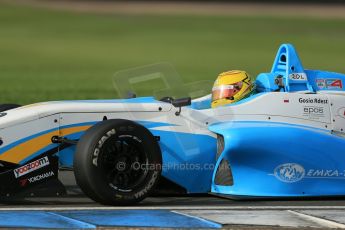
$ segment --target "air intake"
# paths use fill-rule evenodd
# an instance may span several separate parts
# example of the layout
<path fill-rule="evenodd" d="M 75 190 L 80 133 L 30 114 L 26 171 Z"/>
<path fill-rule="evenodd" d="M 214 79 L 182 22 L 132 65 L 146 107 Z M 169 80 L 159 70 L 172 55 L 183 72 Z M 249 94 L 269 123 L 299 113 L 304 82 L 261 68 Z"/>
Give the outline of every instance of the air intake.
<path fill-rule="evenodd" d="M 233 179 L 231 169 L 227 160 L 223 159 L 219 165 L 219 166 L 216 173 L 215 182 L 216 185 L 230 186 L 233 185 Z"/>

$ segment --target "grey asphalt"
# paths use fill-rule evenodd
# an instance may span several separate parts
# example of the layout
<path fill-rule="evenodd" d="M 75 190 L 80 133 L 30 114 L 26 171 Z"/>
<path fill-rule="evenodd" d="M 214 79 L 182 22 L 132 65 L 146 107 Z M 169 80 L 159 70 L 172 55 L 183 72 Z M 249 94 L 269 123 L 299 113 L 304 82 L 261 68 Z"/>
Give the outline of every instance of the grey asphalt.
<path fill-rule="evenodd" d="M 345 198 L 329 199 L 287 200 L 255 200 L 239 201 L 216 197 L 211 195 L 191 196 L 157 196 L 147 198 L 137 205 L 126 207 L 116 207 L 104 206 L 97 203 L 84 196 L 75 183 L 74 177 L 72 172 L 62 172 L 60 178 L 67 187 L 68 191 L 68 196 L 58 197 L 32 198 L 20 201 L 4 203 L 0 204 L 0 211 L 13 210 L 103 210 L 130 209 L 145 209 L 150 210 L 155 209 L 160 210 L 164 209 L 173 211 L 183 215 L 189 215 L 223 224 L 224 227 L 230 229 L 274 229 L 279 227 L 284 228 L 296 228 L 300 229 L 305 228 L 345 228 Z"/>

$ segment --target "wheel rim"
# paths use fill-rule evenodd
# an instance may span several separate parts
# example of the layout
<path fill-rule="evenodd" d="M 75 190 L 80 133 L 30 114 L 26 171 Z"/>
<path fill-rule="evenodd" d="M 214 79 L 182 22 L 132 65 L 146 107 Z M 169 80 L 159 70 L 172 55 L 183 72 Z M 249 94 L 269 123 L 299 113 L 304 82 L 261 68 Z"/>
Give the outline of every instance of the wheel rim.
<path fill-rule="evenodd" d="M 136 138 L 126 135 L 121 136 L 112 137 L 107 140 L 103 145 L 100 151 L 100 155 L 99 157 L 103 174 L 103 178 L 106 178 L 108 185 L 114 189 L 124 192 L 129 192 L 142 183 L 146 177 L 148 170 L 148 160 L 147 155 L 143 148 L 142 144 Z"/>

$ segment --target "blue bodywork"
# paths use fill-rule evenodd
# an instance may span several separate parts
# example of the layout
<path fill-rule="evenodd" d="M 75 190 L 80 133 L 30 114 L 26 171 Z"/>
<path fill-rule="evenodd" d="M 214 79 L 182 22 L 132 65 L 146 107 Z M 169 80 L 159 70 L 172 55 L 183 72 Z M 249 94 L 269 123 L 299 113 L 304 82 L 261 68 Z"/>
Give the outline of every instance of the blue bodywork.
<path fill-rule="evenodd" d="M 220 163 L 224 159 L 228 161 L 232 172 L 233 180 L 233 186 L 223 186 L 212 183 L 212 192 L 237 196 L 266 196 L 270 197 L 279 196 L 298 196 L 341 195 L 345 194 L 345 161 L 344 152 L 340 150 L 345 147 L 345 138 L 339 137 L 332 135 L 330 131 L 301 126 L 280 123 L 252 122 L 232 122 L 212 125 L 209 129 L 224 136 L 225 142 L 224 150 L 218 159 L 216 166 L 217 169 Z"/>

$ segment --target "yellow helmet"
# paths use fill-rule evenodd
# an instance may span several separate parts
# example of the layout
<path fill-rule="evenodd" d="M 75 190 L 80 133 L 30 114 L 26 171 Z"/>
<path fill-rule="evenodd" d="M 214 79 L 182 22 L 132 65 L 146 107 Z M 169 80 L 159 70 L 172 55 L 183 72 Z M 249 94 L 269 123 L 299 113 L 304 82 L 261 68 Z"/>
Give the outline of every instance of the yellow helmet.
<path fill-rule="evenodd" d="M 250 94 L 253 90 L 253 84 L 251 79 L 248 74 L 244 71 L 237 70 L 234 70 L 221 73 L 216 80 L 212 89 L 212 102 L 211 106 L 213 108 L 236 102 L 242 99 Z"/>

